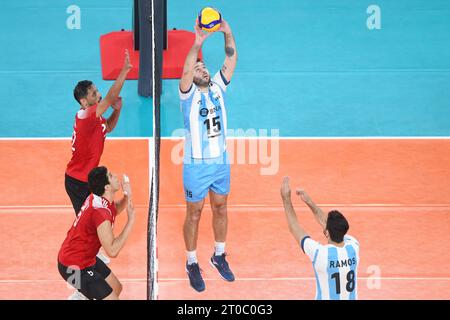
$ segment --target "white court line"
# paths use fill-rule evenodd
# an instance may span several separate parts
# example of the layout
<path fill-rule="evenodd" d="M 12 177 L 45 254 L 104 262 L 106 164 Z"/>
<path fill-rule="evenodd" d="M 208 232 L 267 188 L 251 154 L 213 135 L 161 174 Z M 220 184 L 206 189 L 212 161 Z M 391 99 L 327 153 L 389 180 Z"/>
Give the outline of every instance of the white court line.
<path fill-rule="evenodd" d="M 412 277 L 358 277 L 358 280 L 413 280 L 434 281 L 432 280 L 439 281 L 450 281 L 450 278 L 426 277 L 427 278 L 419 277 L 418 278 Z M 315 277 L 299 277 L 297 278 L 292 278 L 236 278 L 237 281 L 309 281 L 316 280 Z M 188 278 L 164 278 L 158 280 L 162 281 L 188 281 Z M 216 278 L 204 278 L 204 280 L 211 281 L 223 281 L 222 279 Z"/>
<path fill-rule="evenodd" d="M 0 138 L 0 141 L 29 141 L 27 140 L 34 141 L 71 141 L 72 137 L 18 137 L 11 137 L 9 138 Z M 154 139 L 151 137 L 107 137 L 106 140 L 149 140 Z"/>
<path fill-rule="evenodd" d="M 4 205 L 6 206 L 0 205 L 0 210 L 29 210 L 36 209 L 40 210 L 45 209 L 59 209 L 64 210 L 69 209 L 73 210 L 73 207 L 69 205 L 17 205 L 19 206 L 11 205 L 12 206 Z M 148 205 L 144 205 L 140 204 L 142 205 L 134 205 L 135 208 L 144 208 L 148 207 Z"/>
<path fill-rule="evenodd" d="M 370 204 L 316 204 L 319 206 L 326 206 L 353 207 L 403 207 L 407 208 L 414 207 L 450 207 L 450 203 L 448 204 L 391 204 L 374 203 Z M 0 205 L 0 210 L 3 209 L 70 209 L 73 207 L 69 205 Z M 246 207 L 279 208 L 283 208 L 283 205 L 279 204 L 228 204 L 227 207 Z M 158 207 L 171 208 L 186 207 L 186 204 L 163 204 Z M 146 205 L 141 205 L 135 205 L 135 207 L 149 207 Z M 294 206 L 303 207 L 302 203 Z"/>
<path fill-rule="evenodd" d="M 317 206 L 330 207 L 383 207 L 381 208 L 388 207 L 412 208 L 433 207 L 441 207 L 445 208 L 450 207 L 450 203 L 448 204 L 392 204 L 374 203 L 369 204 L 317 204 Z M 267 204 L 240 204 L 238 205 L 228 204 L 227 207 L 247 207 L 268 208 L 272 209 L 273 208 L 283 208 L 283 205 Z M 158 206 L 161 208 L 184 208 L 187 206 L 184 204 L 164 204 Z M 294 207 L 305 207 L 301 204 L 294 204 Z"/>
<path fill-rule="evenodd" d="M 358 277 L 358 280 L 384 280 L 391 281 L 389 280 L 398 281 L 404 280 L 409 281 L 413 280 L 424 281 L 450 281 L 450 277 Z M 314 281 L 316 277 L 280 277 L 278 278 L 236 278 L 236 281 Z M 16 284 L 39 283 L 63 283 L 66 281 L 62 280 L 39 279 L 34 280 L 0 280 L 0 284 Z M 126 283 L 146 282 L 148 280 L 144 278 L 131 278 L 129 279 L 120 279 L 121 282 Z M 158 280 L 159 282 L 164 281 L 188 281 L 188 278 L 159 278 Z M 224 281 L 219 278 L 204 278 L 204 280 L 209 281 Z"/>
<path fill-rule="evenodd" d="M 276 140 L 449 140 L 450 136 L 357 136 L 351 137 L 347 136 L 337 137 L 319 137 L 291 136 L 287 137 L 277 136 L 252 136 L 248 137 L 226 137 L 230 140 L 246 140 L 244 139 L 253 140 L 257 139 Z M 0 138 L 0 141 L 15 141 L 40 140 L 45 141 L 71 140 L 71 137 L 10 137 L 6 138 Z M 107 137 L 106 140 L 150 140 L 154 137 Z M 184 140 L 184 137 L 161 137 L 161 140 Z"/>
<path fill-rule="evenodd" d="M 367 208 L 371 209 L 378 208 L 392 208 L 408 210 L 409 209 L 445 209 L 450 210 L 450 204 L 416 204 L 412 205 L 396 204 L 318 204 L 318 206 L 328 208 L 330 207 L 335 208 Z M 33 212 L 33 210 L 52 210 L 52 213 L 60 214 L 60 212 L 55 212 L 55 210 L 67 211 L 68 210 L 73 210 L 72 206 L 68 205 L 22 205 L 14 206 L 16 205 L 4 206 L 0 205 L 0 215 L 5 214 L 12 214 L 5 211 L 22 211 L 13 214 L 32 214 L 38 212 Z M 247 204 L 243 204 L 239 205 L 228 205 L 228 208 L 232 209 L 234 208 L 238 210 L 246 208 L 250 210 L 255 209 L 266 211 L 277 210 L 282 210 L 283 206 L 281 205 L 269 205 Z M 176 205 L 159 205 L 159 209 L 186 209 L 186 204 L 178 204 Z M 135 206 L 136 209 L 148 209 L 148 205 L 140 204 Z M 294 204 L 294 208 L 301 210 L 302 209 L 308 209 L 300 204 Z"/>
<path fill-rule="evenodd" d="M 352 137 L 347 136 L 337 137 L 316 137 L 294 136 L 290 137 L 274 136 L 260 136 L 238 137 L 232 137 L 228 136 L 227 139 L 230 140 L 246 140 L 244 139 L 253 140 L 261 139 L 274 140 L 446 140 L 450 139 L 450 136 L 356 136 Z M 162 140 L 173 140 L 175 141 L 180 140 L 184 140 L 184 137 L 161 137 Z"/>

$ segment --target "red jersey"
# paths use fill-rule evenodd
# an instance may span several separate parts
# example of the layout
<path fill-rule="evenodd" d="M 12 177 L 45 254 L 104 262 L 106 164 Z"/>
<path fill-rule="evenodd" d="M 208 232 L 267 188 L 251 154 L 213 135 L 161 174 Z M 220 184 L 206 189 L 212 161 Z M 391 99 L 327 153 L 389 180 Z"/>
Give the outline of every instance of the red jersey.
<path fill-rule="evenodd" d="M 116 208 L 114 203 L 111 203 L 106 199 L 93 194 L 90 194 L 84 203 L 72 227 L 68 232 L 59 252 L 58 257 L 58 261 L 65 266 L 76 266 L 80 269 L 95 265 L 96 261 L 96 256 L 101 246 L 101 243 L 98 237 L 97 228 L 100 224 L 107 220 L 113 225 L 116 217 Z"/>
<path fill-rule="evenodd" d="M 74 129 L 72 137 L 72 157 L 67 166 L 66 174 L 80 181 L 87 182 L 88 175 L 91 170 L 98 166 L 104 147 L 104 143 L 106 136 L 106 119 L 102 117 L 96 118 L 96 112 L 97 104 L 88 108 L 78 111 L 75 117 Z"/>

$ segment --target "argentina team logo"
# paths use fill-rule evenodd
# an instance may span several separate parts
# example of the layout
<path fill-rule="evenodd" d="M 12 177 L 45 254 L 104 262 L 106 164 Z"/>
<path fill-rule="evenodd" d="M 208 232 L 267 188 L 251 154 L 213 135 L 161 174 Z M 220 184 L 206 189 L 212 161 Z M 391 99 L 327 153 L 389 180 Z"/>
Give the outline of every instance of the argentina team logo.
<path fill-rule="evenodd" d="M 208 109 L 206 108 L 201 108 L 199 114 L 200 112 L 200 116 L 205 117 L 208 115 Z"/>

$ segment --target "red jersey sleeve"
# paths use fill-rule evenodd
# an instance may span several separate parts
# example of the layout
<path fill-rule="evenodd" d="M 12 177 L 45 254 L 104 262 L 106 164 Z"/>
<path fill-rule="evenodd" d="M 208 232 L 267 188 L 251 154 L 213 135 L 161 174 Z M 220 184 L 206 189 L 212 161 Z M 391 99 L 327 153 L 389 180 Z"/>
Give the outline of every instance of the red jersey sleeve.
<path fill-rule="evenodd" d="M 92 219 L 96 228 L 105 221 L 107 220 L 111 222 L 112 224 L 112 214 L 108 209 L 100 208 L 98 210 L 97 208 L 93 214 Z"/>

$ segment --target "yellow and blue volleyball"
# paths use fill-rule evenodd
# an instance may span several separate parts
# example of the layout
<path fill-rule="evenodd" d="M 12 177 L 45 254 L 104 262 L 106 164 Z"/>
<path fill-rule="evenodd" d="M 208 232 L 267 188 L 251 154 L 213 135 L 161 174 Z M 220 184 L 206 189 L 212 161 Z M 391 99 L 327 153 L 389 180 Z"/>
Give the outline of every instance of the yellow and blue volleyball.
<path fill-rule="evenodd" d="M 199 27 L 203 30 L 207 32 L 213 32 L 217 31 L 220 27 L 222 20 L 221 14 L 217 9 L 210 7 L 204 7 L 199 13 L 198 19 L 199 25 Z"/>

